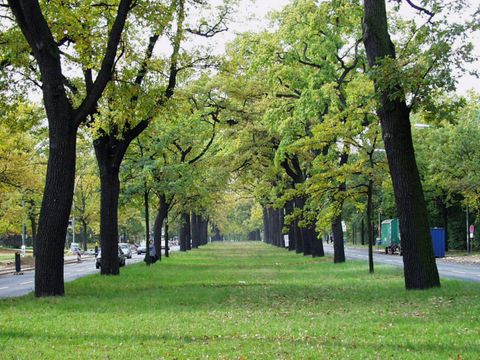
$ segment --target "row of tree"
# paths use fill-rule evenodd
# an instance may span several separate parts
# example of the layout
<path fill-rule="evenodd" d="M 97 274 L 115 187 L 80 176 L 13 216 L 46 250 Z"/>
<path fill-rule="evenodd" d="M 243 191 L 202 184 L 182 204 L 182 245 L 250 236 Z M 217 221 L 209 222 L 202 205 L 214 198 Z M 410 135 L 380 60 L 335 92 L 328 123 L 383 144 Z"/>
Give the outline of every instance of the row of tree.
<path fill-rule="evenodd" d="M 265 241 L 282 247 L 285 232 L 289 234 L 289 248 L 305 255 L 324 256 L 321 237 L 332 232 L 336 263 L 345 261 L 342 221 L 364 212 L 370 250 L 374 241 L 374 205 L 395 204 L 395 213 L 400 217 L 406 288 L 427 288 L 439 285 L 429 234 L 429 215 L 422 188 L 430 181 L 446 209 L 453 200 L 476 205 L 476 192 L 460 178 L 463 169 L 455 156 L 465 153 L 461 146 L 454 151 L 434 148 L 438 142 L 456 148 L 449 135 L 462 137 L 461 123 L 467 113 L 474 128 L 478 115 L 476 99 L 454 99 L 444 94 L 455 89 L 452 68 L 471 58 L 472 47 L 462 36 L 476 29 L 476 23 L 469 19 L 457 24 L 448 19 L 464 2 L 431 2 L 429 10 L 407 1 L 407 8 L 419 14 L 408 20 L 387 13 L 384 0 L 294 1 L 272 17 L 272 31 L 240 34 L 229 46 L 225 57 L 213 57 L 211 49 L 192 44 L 192 38 L 209 39 L 224 31 L 234 8 L 228 0 L 214 9 L 205 1 L 179 0 L 149 2 L 124 0 L 108 3 L 17 1 L 3 3 L 2 46 L 2 116 L 7 119 L 3 137 L 12 134 L 26 149 L 5 162 L 19 164 L 5 170 L 4 187 L 22 189 L 8 200 L 17 203 L 20 195 L 24 209 L 28 209 L 36 246 L 35 296 L 63 295 L 63 253 L 72 203 L 86 244 L 89 230 L 98 226 L 102 253 L 102 275 L 118 275 L 117 239 L 141 223 L 131 215 L 142 210 L 144 238 L 149 241 L 152 227 L 157 255 L 161 253 L 162 228 L 168 240 L 169 224 L 177 223 L 182 251 L 205 243 L 210 222 L 214 239 L 222 240 L 222 234 L 256 239 L 263 222 Z M 416 165 L 410 117 L 439 126 L 418 144 L 420 173 Z M 29 95 L 40 90 L 45 112 L 30 104 Z M 22 166 L 29 167 L 38 162 L 32 179 L 22 175 Z M 455 163 L 455 172 L 439 181 L 437 175 L 452 172 L 446 161 Z M 0 150 L 8 154 L 12 146 L 7 141 Z M 38 221 L 35 213 L 41 198 Z"/>

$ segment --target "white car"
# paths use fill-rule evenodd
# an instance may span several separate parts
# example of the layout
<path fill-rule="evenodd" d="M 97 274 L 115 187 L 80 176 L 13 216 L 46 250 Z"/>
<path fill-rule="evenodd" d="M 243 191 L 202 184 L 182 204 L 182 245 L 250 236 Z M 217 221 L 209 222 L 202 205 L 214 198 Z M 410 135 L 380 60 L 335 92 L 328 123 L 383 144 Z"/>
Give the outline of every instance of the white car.
<path fill-rule="evenodd" d="M 132 257 L 132 253 L 130 244 L 126 243 L 119 243 L 119 246 L 122 251 L 127 259 L 131 259 Z"/>

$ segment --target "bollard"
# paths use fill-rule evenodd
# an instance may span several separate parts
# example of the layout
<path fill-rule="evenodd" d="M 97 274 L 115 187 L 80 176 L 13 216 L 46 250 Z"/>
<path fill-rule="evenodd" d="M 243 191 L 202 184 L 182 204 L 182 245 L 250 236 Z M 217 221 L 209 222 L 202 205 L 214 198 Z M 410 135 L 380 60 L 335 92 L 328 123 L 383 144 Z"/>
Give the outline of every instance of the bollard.
<path fill-rule="evenodd" d="M 20 254 L 21 253 L 17 252 L 15 254 L 15 266 L 16 272 L 17 274 L 21 274 L 21 265 Z"/>

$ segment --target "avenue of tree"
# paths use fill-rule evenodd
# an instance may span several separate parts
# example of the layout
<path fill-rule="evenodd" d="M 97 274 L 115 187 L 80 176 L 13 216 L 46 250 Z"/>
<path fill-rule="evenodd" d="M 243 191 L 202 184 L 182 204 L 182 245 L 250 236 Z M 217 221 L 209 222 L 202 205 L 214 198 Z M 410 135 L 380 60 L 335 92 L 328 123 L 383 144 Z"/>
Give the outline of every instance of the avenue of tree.
<path fill-rule="evenodd" d="M 463 209 L 468 206 L 472 222 L 480 207 L 480 152 L 475 145 L 480 133 L 479 98 L 474 92 L 462 97 L 455 94 L 456 73 L 465 72 L 475 55 L 468 36 L 479 30 L 475 10 L 462 1 L 415 1 L 355 0 L 324 1 L 294 0 L 270 17 L 270 30 L 238 34 L 222 55 L 212 55 L 217 35 L 227 31 L 236 14 L 236 2 L 227 0 L 216 6 L 208 1 L 188 0 L 153 1 L 127 0 L 96 2 L 11 0 L 1 2 L 0 55 L 0 189 L 0 232 L 7 238 L 27 225 L 35 255 L 35 293 L 36 297 L 64 295 L 63 264 L 65 247 L 76 232 L 84 248 L 98 241 L 102 249 L 101 275 L 118 275 L 117 242 L 153 241 L 157 255 L 168 254 L 168 240 L 178 235 L 181 252 L 227 238 L 234 240 L 260 240 L 284 248 L 287 234 L 289 251 L 316 257 L 324 256 L 324 240 L 333 241 L 335 263 L 345 262 L 345 240 L 369 245 L 369 272 L 373 272 L 372 250 L 378 233 L 377 215 L 399 217 L 406 289 L 423 289 L 440 286 L 428 228 L 441 225 L 447 230 L 447 247 L 464 248 Z M 450 15 L 463 10 L 464 16 L 455 22 Z M 68 224 L 73 215 L 78 222 L 74 229 Z M 147 249 L 146 264 L 151 264 Z"/>

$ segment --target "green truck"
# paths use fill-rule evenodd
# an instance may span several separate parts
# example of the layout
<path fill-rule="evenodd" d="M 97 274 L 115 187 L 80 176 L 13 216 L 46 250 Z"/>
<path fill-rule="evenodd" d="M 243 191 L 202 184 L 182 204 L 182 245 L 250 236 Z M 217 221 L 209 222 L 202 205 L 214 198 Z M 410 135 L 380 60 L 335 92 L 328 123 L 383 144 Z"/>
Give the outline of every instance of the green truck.
<path fill-rule="evenodd" d="M 381 244 L 385 249 L 385 253 L 390 254 L 394 254 L 397 250 L 401 255 L 401 239 L 399 227 L 399 219 L 397 218 L 385 220 L 381 222 Z"/>

